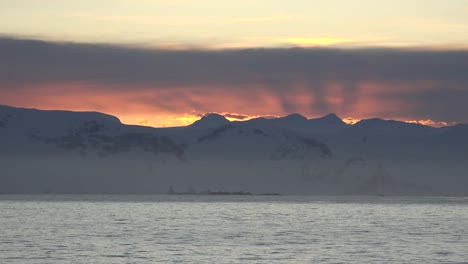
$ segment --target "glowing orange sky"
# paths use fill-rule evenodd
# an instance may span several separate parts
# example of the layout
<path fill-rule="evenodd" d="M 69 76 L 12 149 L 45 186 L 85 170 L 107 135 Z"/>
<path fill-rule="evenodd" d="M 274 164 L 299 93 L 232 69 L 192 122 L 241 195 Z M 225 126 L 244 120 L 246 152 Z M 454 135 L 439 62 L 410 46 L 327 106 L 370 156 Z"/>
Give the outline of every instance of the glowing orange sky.
<path fill-rule="evenodd" d="M 358 1 L 294 1 L 248 0 L 230 1 L 146 0 L 142 1 L 122 0 L 94 1 L 17 0 L 1 2 L 0 7 L 0 104 L 22 107 L 104 112 L 119 117 L 123 123 L 158 127 L 188 125 L 207 113 L 221 113 L 236 121 L 261 116 L 283 116 L 297 112 L 309 118 L 319 117 L 333 112 L 351 123 L 361 119 L 378 117 L 434 125 L 468 123 L 468 16 L 468 0 L 438 1 L 409 1 L 405 0 L 383 1 L 364 0 Z"/>
<path fill-rule="evenodd" d="M 315 95 L 308 92 L 298 84 L 285 95 L 279 96 L 261 85 L 251 87 L 247 93 L 240 93 L 228 87 L 204 89 L 207 87 L 183 87 L 155 90 L 150 87 L 118 87 L 110 92 L 106 89 L 97 89 L 97 84 L 75 83 L 57 83 L 35 87 L 34 94 L 19 91 L 1 94 L 0 104 L 50 110 L 54 109 L 80 111 L 97 111 L 117 116 L 124 123 L 157 127 L 186 126 L 201 118 L 205 113 L 219 113 L 227 116 L 230 121 L 240 121 L 263 116 L 284 116 L 292 113 L 285 108 L 284 104 L 292 104 L 295 111 L 309 118 L 319 117 L 328 113 L 315 111 L 313 106 L 317 101 Z M 362 119 L 376 117 L 387 118 L 435 126 L 442 126 L 452 124 L 447 122 L 428 119 L 416 120 L 408 116 L 391 116 L 392 113 L 411 112 L 416 106 L 393 100 L 382 100 L 376 95 L 388 90 L 383 84 L 363 83 L 358 85 L 356 102 L 344 108 L 345 95 L 343 83 L 330 82 L 325 90 L 324 100 L 328 105 L 329 112 L 337 113 L 346 122 L 352 124 Z M 400 85 L 393 92 L 399 89 L 407 89 L 406 85 Z M 381 115 L 388 112 L 390 116 Z"/>

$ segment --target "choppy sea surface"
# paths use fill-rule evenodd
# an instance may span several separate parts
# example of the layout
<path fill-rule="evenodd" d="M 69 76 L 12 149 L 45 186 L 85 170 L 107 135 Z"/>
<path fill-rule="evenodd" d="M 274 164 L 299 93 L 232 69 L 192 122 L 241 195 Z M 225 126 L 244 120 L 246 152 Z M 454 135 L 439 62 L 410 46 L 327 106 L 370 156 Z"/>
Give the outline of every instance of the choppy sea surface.
<path fill-rule="evenodd" d="M 468 198 L 396 197 L 326 197 L 304 196 L 158 196 L 38 195 L 34 196 L 12 195 L 0 195 L 0 263 L 264 263 L 468 263 Z"/>

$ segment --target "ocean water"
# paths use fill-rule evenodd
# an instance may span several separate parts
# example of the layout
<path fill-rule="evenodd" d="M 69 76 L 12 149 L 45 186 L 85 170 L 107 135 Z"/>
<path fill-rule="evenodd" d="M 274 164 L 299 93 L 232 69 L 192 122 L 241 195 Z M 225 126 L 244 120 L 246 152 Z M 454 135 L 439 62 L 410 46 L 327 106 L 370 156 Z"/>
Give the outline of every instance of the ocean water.
<path fill-rule="evenodd" d="M 108 196 L 40 195 L 36 196 L 0 195 L 0 263 L 234 263 L 468 263 L 468 198 L 384 197 L 245 196 Z"/>

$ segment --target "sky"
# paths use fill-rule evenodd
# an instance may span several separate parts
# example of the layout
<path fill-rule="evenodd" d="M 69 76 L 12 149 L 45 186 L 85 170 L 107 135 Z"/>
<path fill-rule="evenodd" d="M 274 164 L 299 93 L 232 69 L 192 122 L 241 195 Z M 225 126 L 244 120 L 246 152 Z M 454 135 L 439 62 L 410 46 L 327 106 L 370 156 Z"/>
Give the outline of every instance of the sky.
<path fill-rule="evenodd" d="M 125 123 L 159 127 L 187 125 L 209 112 L 221 113 L 235 121 L 262 116 L 282 116 L 296 112 L 310 118 L 322 116 L 332 112 L 349 121 L 375 117 L 428 124 L 436 126 L 468 122 L 468 0 L 432 1 L 413 0 L 371 1 L 330 0 L 326 1 L 300 0 L 291 1 L 261 0 L 214 1 L 202 0 L 28 0 L 0 1 L 0 104 L 23 107 L 105 112 L 117 116 Z"/>

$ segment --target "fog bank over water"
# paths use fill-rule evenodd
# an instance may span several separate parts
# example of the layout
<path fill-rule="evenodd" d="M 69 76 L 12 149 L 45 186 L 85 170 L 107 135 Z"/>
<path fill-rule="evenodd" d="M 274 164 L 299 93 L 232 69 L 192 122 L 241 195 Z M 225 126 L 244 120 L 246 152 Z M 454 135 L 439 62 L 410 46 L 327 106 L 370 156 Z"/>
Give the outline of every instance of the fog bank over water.
<path fill-rule="evenodd" d="M 254 119 L 243 122 L 230 122 L 223 117 L 214 114 L 203 118 L 192 126 L 176 128 L 155 128 L 123 125 L 114 117 L 100 113 L 88 112 L 46 111 L 0 106 L 1 177 L 0 193 L 167 193 L 171 186 L 181 193 L 191 189 L 199 192 L 208 191 L 295 194 L 371 195 L 433 195 L 454 196 L 467 195 L 466 189 L 467 153 L 468 143 L 466 136 L 468 129 L 467 125 L 439 128 L 379 119 L 364 120 L 352 125 L 345 124 L 336 114 L 317 119 L 309 119 L 296 115 L 273 119 Z"/>

